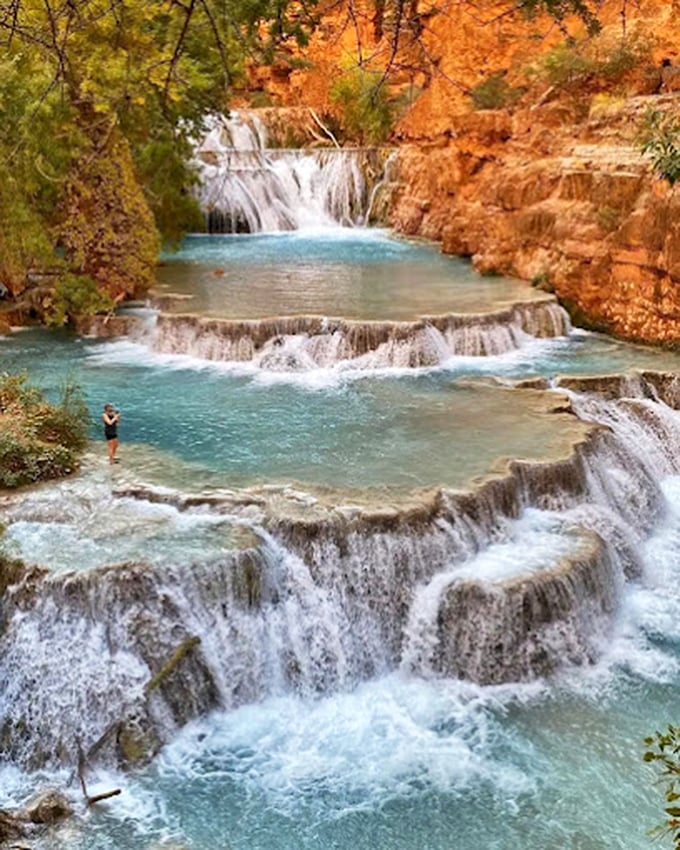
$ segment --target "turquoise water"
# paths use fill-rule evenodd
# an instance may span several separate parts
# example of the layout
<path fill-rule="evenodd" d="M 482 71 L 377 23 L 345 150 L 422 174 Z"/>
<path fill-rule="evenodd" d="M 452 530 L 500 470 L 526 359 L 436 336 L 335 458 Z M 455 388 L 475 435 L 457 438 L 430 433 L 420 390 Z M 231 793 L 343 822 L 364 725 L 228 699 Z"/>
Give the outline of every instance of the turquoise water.
<path fill-rule="evenodd" d="M 437 254 L 429 245 L 392 238 L 380 231 L 338 229 L 321 231 L 311 237 L 306 231 L 252 236 L 190 236 L 178 253 L 166 254 L 158 276 L 158 293 L 182 295 L 177 301 L 163 302 L 164 309 L 230 318 L 259 318 L 271 316 L 310 314 L 358 319 L 395 320 L 442 313 L 487 311 L 511 302 L 539 298 L 544 295 L 523 282 L 501 277 L 480 277 L 461 259 Z"/>
<path fill-rule="evenodd" d="M 121 786 L 121 796 L 86 812 L 36 846 L 42 850 L 158 850 L 162 847 L 201 850 L 643 850 L 650 846 L 646 831 L 661 819 L 661 797 L 641 759 L 642 737 L 674 720 L 680 693 L 680 481 L 669 478 L 664 485 L 668 511 L 641 552 L 646 575 L 628 586 L 611 636 L 596 666 L 565 670 L 555 681 L 487 688 L 438 678 L 417 679 L 400 672 L 358 686 L 354 691 L 311 699 L 289 694 L 226 713 L 218 712 L 183 729 L 151 767 L 125 776 L 102 772 L 89 778 L 90 794 Z M 498 387 L 470 384 L 469 379 L 607 373 L 633 369 L 678 369 L 678 356 L 575 331 L 566 339 L 531 341 L 517 351 L 495 358 L 454 358 L 437 370 L 284 377 L 151 353 L 141 342 L 80 340 L 66 334 L 25 331 L 0 340 L 0 369 L 24 368 L 53 395 L 67 376 L 81 384 L 95 420 L 105 400 L 122 408 L 122 475 L 186 489 L 247 486 L 275 482 L 350 489 L 387 487 L 392 492 L 440 483 L 458 483 L 487 471 L 498 457 L 550 454 L 563 444 L 563 426 L 535 413 L 531 394 L 513 395 Z M 399 267 L 403 254 L 434 281 L 444 276 L 448 261 L 426 248 L 372 237 L 346 255 L 330 240 L 233 239 L 234 263 L 264 268 L 275 260 L 300 280 L 301 256 L 313 271 L 352 267 L 346 279 L 371 279 L 372 265 Z M 160 532 L 151 537 L 126 514 L 118 516 L 110 538 L 93 542 L 73 533 L 72 503 L 65 497 L 61 522 L 22 526 L 15 539 L 42 552 L 91 545 L 91 567 L 105 561 L 107 547 L 126 534 L 125 555 L 170 545 L 188 557 L 223 544 L 221 527 L 181 526 L 163 507 L 149 511 Z M 0 806 L 16 803 L 45 777 L 0 769 Z M 182 262 L 223 263 L 224 242 L 199 239 L 190 242 Z M 447 294 L 436 287 L 407 304 L 409 309 L 433 310 Z M 355 309 L 368 313 L 399 295 L 400 289 L 373 302 L 369 286 Z M 94 456 L 106 451 L 95 424 Z M 299 249 L 297 258 L 286 258 L 283 244 Z"/>
<path fill-rule="evenodd" d="M 2 361 L 8 369 L 27 368 L 35 380 L 54 394 L 68 375 L 82 387 L 96 422 L 106 401 L 111 400 L 124 413 L 119 433 L 124 444 L 143 444 L 173 455 L 185 464 L 185 486 L 196 488 L 208 483 L 227 487 L 292 482 L 348 488 L 383 486 L 409 488 L 442 484 L 463 485 L 469 478 L 486 473 L 498 457 L 539 457 L 566 450 L 559 423 L 535 416 L 536 399 L 530 394 L 518 394 L 509 405 L 507 389 L 481 386 L 474 387 L 452 381 L 447 374 L 418 377 L 405 374 L 393 379 L 374 377 L 313 389 L 295 382 L 267 383 L 216 369 L 164 368 L 162 358 L 146 358 L 140 347 L 125 343 L 95 342 L 31 331 L 18 334 L 0 343 Z M 147 462 L 136 454 L 133 463 Z M 101 430 L 96 423 L 93 437 Z"/>

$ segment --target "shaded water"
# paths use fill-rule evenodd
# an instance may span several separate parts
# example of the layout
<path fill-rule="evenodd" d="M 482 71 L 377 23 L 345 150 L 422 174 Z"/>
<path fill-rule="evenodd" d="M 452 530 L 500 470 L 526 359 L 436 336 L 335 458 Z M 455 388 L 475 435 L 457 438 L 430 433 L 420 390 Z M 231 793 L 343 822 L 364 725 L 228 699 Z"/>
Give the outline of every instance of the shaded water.
<path fill-rule="evenodd" d="M 121 784 L 125 793 L 51 835 L 42 848 L 135 849 L 179 845 L 201 850 L 319 850 L 326 847 L 396 850 L 498 850 L 600 849 L 642 850 L 649 845 L 645 831 L 660 819 L 655 792 L 640 758 L 642 737 L 673 719 L 680 686 L 678 563 L 680 544 L 680 483 L 675 462 L 680 416 L 650 397 L 643 402 L 667 424 L 665 431 L 633 416 L 640 409 L 578 397 L 574 401 L 581 416 L 606 423 L 642 466 L 656 472 L 661 485 L 628 524 L 640 577 L 627 582 L 597 662 L 569 668 L 538 682 L 487 687 L 389 666 L 373 678 L 319 694 L 281 689 L 253 704 L 199 718 L 177 734 L 150 767 L 124 777 L 102 769 L 91 777 L 90 793 Z M 42 488 L 5 512 L 9 539 L 18 552 L 64 570 L 76 548 L 88 569 L 106 563 L 108 556 L 144 556 L 162 566 L 165 559 L 208 562 L 232 545 L 233 518 L 114 497 L 112 490 L 136 482 L 193 490 L 291 483 L 301 500 L 331 485 L 348 499 L 368 487 L 388 499 L 415 486 L 456 485 L 489 470 L 500 456 L 540 457 L 564 446 L 565 418 L 536 415 L 536 395 L 467 382 L 471 377 L 609 373 L 633 368 L 677 370 L 678 357 L 577 332 L 559 339 L 528 340 L 518 349 L 498 357 L 452 358 L 437 369 L 332 375 L 323 370 L 301 379 L 155 353 L 137 341 L 104 342 L 25 332 L 0 341 L 2 368 L 26 367 L 52 393 L 68 373 L 84 386 L 94 414 L 110 399 L 124 409 L 122 466 L 112 474 L 93 458 L 83 478 Z M 615 540 L 624 534 L 605 513 L 633 503 L 633 486 L 612 454 L 588 470 L 591 502 L 538 511 L 531 506 L 482 535 L 460 566 L 494 581 L 549 565 L 570 550 L 561 528 L 597 521 Z M 7 768 L 0 779 L 0 806 L 18 801 L 42 777 Z M 639 478 L 640 494 L 651 485 Z M 320 589 L 315 602 L 328 602 Z"/>

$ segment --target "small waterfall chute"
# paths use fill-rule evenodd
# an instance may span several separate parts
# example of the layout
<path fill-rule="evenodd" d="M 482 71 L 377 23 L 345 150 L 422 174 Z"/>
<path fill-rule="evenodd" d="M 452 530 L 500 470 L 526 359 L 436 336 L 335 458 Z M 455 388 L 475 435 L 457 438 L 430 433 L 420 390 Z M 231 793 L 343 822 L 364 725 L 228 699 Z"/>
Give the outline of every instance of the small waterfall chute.
<path fill-rule="evenodd" d="M 329 227 L 361 225 L 366 221 L 379 178 L 368 176 L 377 172 L 370 150 L 334 148 L 322 149 L 297 149 L 267 148 L 267 128 L 255 113 L 235 112 L 228 117 L 212 116 L 208 133 L 195 149 L 195 162 L 199 172 L 198 200 L 205 215 L 208 232 L 219 233 L 265 232 L 291 230 L 307 227 Z M 364 167 L 370 161 L 371 168 Z"/>
<path fill-rule="evenodd" d="M 144 330 L 143 340 L 157 353 L 189 356 L 203 360 L 226 362 L 251 362 L 262 369 L 294 372 L 325 368 L 368 370 L 394 367 L 401 368 L 436 367 L 445 363 L 453 356 L 497 356 L 519 349 L 529 341 L 568 333 L 570 325 L 566 313 L 554 300 L 547 298 L 484 314 L 455 314 L 425 317 L 412 321 L 389 322 L 350 320 L 318 316 L 286 316 L 269 319 L 235 320 L 205 318 L 197 315 L 161 313 L 154 328 Z"/>

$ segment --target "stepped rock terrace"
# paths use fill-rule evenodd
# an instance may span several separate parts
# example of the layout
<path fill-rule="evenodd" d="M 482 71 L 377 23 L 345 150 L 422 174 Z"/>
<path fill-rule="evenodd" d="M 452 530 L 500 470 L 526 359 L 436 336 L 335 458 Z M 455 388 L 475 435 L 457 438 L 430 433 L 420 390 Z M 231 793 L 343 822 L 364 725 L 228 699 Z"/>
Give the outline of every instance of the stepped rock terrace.
<path fill-rule="evenodd" d="M 196 240 L 190 250 L 210 254 L 200 286 L 165 286 L 165 312 L 133 311 L 139 326 L 130 336 L 83 339 L 28 330 L 0 340 L 3 369 L 30 367 L 36 380 L 52 393 L 69 373 L 82 385 L 94 412 L 111 399 L 124 411 L 122 463 L 110 469 L 95 446 L 78 476 L 1 498 L 5 547 L 25 562 L 3 573 L 0 652 L 0 752 L 4 757 L 0 804 L 17 805 L 45 770 L 52 778 L 73 771 L 73 754 L 82 748 L 90 781 L 110 786 L 112 768 L 136 768 L 114 779 L 124 790 L 115 805 L 74 821 L 69 848 L 145 850 L 172 837 L 205 850 L 252 850 L 255 831 L 265 850 L 318 850 L 321 829 L 326 847 L 450 850 L 452 834 L 465 850 L 487 841 L 489 794 L 500 793 L 515 811 L 493 826 L 509 850 L 544 850 L 556 838 L 538 826 L 534 806 L 571 798 L 590 835 L 611 815 L 608 807 L 587 808 L 610 781 L 588 754 L 588 771 L 563 769 L 582 753 L 582 727 L 610 748 L 612 724 L 636 740 L 646 734 L 664 691 L 676 688 L 673 629 L 680 515 L 680 421 L 676 357 L 572 330 L 552 297 L 527 289 L 523 299 L 507 280 L 461 282 L 444 259 L 379 233 L 335 240 L 349 277 L 334 270 L 330 242 L 297 234 L 255 238 L 252 313 L 246 310 L 249 274 L 216 259 L 222 250 L 245 250 L 241 237 Z M 293 250 L 327 258 L 286 306 L 284 283 L 262 271 Z M 616 812 L 613 835 L 635 836 L 640 812 Z M 619 771 L 628 789 L 638 781 L 628 752 Z M 375 285 L 351 294 L 369 264 L 376 272 Z M 580 731 L 577 743 L 563 733 L 566 720 Z M 292 279 L 307 273 L 299 258 L 289 269 Z M 563 846 L 578 843 L 578 826 L 570 827 Z M 641 720 L 640 688 L 651 694 Z M 625 850 L 643 850 L 643 833 Z M 194 264 L 178 258 L 190 277 Z"/>

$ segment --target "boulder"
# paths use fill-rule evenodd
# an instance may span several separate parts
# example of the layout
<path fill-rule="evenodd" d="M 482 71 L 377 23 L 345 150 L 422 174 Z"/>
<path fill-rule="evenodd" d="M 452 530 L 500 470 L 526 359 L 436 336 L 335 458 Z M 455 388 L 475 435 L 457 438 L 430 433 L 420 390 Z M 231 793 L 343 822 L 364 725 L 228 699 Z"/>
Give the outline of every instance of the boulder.
<path fill-rule="evenodd" d="M 49 788 L 39 792 L 29 799 L 21 811 L 20 815 L 21 819 L 36 824 L 51 824 L 68 817 L 74 812 L 66 796 L 59 789 Z"/>
<path fill-rule="evenodd" d="M 0 845 L 4 844 L 4 842 L 11 841 L 22 837 L 25 833 L 25 827 L 17 815 L 4 810 L 0 810 Z"/>

